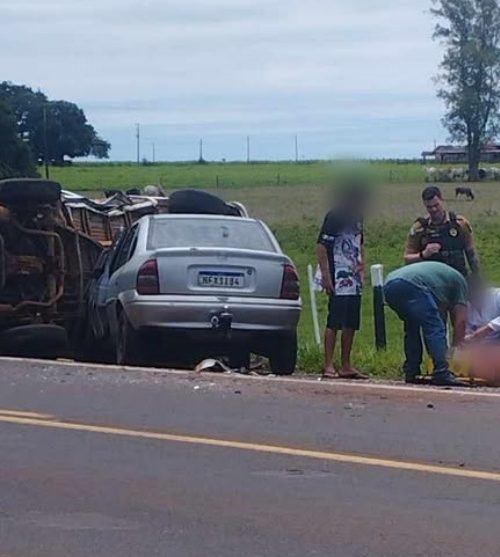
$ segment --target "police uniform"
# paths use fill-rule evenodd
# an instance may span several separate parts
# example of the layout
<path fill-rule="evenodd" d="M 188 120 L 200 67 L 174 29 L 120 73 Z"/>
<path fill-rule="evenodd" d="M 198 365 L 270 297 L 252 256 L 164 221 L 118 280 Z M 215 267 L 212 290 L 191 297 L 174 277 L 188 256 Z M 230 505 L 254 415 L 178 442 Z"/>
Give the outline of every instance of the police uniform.
<path fill-rule="evenodd" d="M 430 217 L 420 218 L 414 223 L 410 231 L 407 242 L 407 254 L 422 254 L 428 244 L 435 243 L 440 245 L 441 249 L 438 253 L 426 258 L 426 260 L 443 262 L 454 268 L 464 276 L 468 275 L 465 251 L 472 245 L 472 229 L 470 223 L 463 217 L 452 212 L 447 212 L 444 221 L 438 224 L 432 223 Z"/>

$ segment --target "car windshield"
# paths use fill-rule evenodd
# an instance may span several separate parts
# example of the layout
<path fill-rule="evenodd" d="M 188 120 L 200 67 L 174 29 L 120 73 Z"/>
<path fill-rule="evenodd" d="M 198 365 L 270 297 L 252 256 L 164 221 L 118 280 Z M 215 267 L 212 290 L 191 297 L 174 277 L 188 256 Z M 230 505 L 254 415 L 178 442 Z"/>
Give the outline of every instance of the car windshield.
<path fill-rule="evenodd" d="M 167 219 L 153 219 L 149 237 L 149 249 L 195 247 L 233 248 L 259 251 L 276 252 L 275 248 L 265 228 L 258 222 L 233 219 L 206 219 L 202 218 L 184 219 L 169 218 Z"/>

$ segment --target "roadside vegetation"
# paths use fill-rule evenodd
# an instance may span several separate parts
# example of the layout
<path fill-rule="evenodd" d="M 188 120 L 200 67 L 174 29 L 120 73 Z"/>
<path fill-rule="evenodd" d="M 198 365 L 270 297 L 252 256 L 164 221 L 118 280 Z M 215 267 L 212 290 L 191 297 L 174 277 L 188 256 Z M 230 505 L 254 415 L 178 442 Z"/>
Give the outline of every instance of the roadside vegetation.
<path fill-rule="evenodd" d="M 309 263 L 315 264 L 315 245 L 320 225 L 329 205 L 331 170 L 326 163 L 298 164 L 288 163 L 240 164 L 205 165 L 171 164 L 148 166 L 118 165 L 82 165 L 53 169 L 53 177 L 69 188 L 99 196 L 104 187 L 128 187 L 158 182 L 159 172 L 168 192 L 181 187 L 201 187 L 228 200 L 239 200 L 247 206 L 251 214 L 266 221 L 277 235 L 284 249 L 297 264 L 301 275 L 304 309 L 300 327 L 300 369 L 316 374 L 322 370 L 322 349 L 314 343 L 306 268 Z M 402 254 L 407 233 L 415 218 L 423 213 L 419 195 L 425 184 L 424 167 L 418 163 L 402 164 L 378 162 L 371 165 L 381 175 L 385 173 L 386 181 L 375 188 L 373 206 L 366 224 L 366 248 L 368 264 L 383 263 L 387 272 L 402 264 Z M 468 217 L 473 224 L 483 264 L 488 277 L 496 284 L 500 284 L 500 266 L 497 261 L 500 248 L 500 232 L 498 225 L 500 214 L 500 183 L 490 182 L 473 185 L 477 200 L 470 202 L 455 199 L 455 184 L 446 184 L 442 186 L 449 208 Z M 363 326 L 356 343 L 355 353 L 356 363 L 360 368 L 376 376 L 395 378 L 399 376 L 403 356 L 401 324 L 391 312 L 387 310 L 388 350 L 379 354 L 374 350 L 372 299 L 367 271 L 367 284 L 363 304 Z M 326 317 L 326 298 L 319 292 L 318 297 L 322 326 Z M 214 186 L 215 175 L 225 176 L 228 181 Z M 272 176 L 281 173 L 283 181 L 280 185 L 273 183 Z M 400 181 L 391 183 L 388 176 L 399 177 Z"/>
<path fill-rule="evenodd" d="M 169 190 L 187 187 L 218 189 L 230 189 L 252 187 L 275 187 L 328 185 L 331 181 L 332 164 L 324 161 L 297 162 L 221 163 L 215 162 L 206 164 L 186 163 L 162 163 L 138 165 L 131 163 L 116 163 L 76 164 L 64 167 L 54 167 L 50 169 L 51 177 L 59 181 L 68 189 L 80 191 L 96 192 L 116 187 L 122 188 L 141 187 L 150 184 L 158 184 Z M 386 183 L 411 184 L 425 181 L 425 165 L 418 161 L 377 161 L 365 163 L 379 180 Z"/>

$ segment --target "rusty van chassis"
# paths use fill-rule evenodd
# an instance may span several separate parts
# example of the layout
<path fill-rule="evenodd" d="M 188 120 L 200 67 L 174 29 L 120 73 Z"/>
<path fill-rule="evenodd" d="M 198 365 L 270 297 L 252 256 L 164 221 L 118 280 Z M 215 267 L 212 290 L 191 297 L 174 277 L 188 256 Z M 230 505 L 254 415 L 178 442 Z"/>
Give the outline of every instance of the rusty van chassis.
<path fill-rule="evenodd" d="M 85 289 L 101 251 L 112 243 L 114 236 L 144 214 L 157 212 L 157 204 L 150 200 L 114 199 L 102 204 L 62 192 L 60 184 L 51 181 L 30 179 L 0 180 L 0 355 L 43 357 L 58 357 L 69 353 L 85 298 Z"/>

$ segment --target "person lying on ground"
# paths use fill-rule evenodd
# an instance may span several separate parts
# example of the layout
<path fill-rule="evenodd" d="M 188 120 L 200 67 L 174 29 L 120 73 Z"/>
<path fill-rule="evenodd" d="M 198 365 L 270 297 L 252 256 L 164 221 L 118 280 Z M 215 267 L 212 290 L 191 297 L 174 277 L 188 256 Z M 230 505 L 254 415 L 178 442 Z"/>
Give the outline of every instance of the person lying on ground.
<path fill-rule="evenodd" d="M 325 217 L 318 239 L 317 252 L 323 287 L 329 298 L 329 311 L 325 336 L 325 356 L 324 377 L 329 378 L 367 379 L 368 377 L 352 366 L 351 353 L 356 332 L 360 327 L 361 300 L 364 278 L 363 217 L 367 194 L 359 187 L 345 187 L 338 194 L 335 206 Z M 334 364 L 336 343 L 339 332 L 341 332 L 341 368 L 337 371 Z"/>
<path fill-rule="evenodd" d="M 485 340 L 478 340 L 480 341 L 467 343 L 460 351 L 460 361 L 470 377 L 477 380 L 481 380 L 487 386 L 496 387 L 500 387 L 500 342 Z"/>
<path fill-rule="evenodd" d="M 455 386 L 462 385 L 449 368 L 448 355 L 448 344 L 446 326 L 443 316 L 451 313 L 454 334 L 453 346 L 461 345 L 465 337 L 467 317 L 468 285 L 462 274 L 448 265 L 440 262 L 422 262 L 405 266 L 391 273 L 387 277 L 384 289 L 386 302 L 396 313 L 403 322 L 405 331 L 404 346 L 406 360 L 403 367 L 406 383 L 418 383 L 423 359 L 422 336 L 434 366 L 433 384 L 443 386 Z"/>

